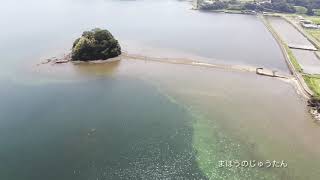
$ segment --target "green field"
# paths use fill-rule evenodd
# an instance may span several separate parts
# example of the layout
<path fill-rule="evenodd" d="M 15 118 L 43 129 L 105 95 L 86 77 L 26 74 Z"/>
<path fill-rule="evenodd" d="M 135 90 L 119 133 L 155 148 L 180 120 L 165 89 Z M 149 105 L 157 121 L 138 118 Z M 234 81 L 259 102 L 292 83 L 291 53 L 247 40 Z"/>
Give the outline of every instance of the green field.
<path fill-rule="evenodd" d="M 303 18 L 310 20 L 315 24 L 320 24 L 320 17 L 318 16 L 306 16 Z"/>

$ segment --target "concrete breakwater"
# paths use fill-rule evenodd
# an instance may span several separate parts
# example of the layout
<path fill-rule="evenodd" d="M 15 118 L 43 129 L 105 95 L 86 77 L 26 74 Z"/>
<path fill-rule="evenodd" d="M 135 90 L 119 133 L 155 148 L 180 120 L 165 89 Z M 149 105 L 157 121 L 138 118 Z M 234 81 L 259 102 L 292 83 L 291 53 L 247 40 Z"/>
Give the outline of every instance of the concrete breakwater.
<path fill-rule="evenodd" d="M 261 75 L 272 77 L 284 78 L 288 78 L 289 77 L 285 75 L 278 72 L 279 71 L 273 70 L 271 71 L 270 69 L 258 68 L 256 68 L 256 74 Z"/>
<path fill-rule="evenodd" d="M 294 44 L 288 44 L 288 47 L 292 49 L 298 49 L 312 51 L 318 51 L 316 50 L 318 49 L 313 46 L 309 46 Z"/>

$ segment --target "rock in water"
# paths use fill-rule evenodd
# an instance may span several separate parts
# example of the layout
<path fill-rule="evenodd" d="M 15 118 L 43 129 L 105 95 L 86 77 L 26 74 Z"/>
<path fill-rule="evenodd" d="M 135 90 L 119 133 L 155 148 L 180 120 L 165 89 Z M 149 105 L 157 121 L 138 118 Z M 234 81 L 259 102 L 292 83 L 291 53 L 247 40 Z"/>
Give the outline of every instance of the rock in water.
<path fill-rule="evenodd" d="M 71 59 L 74 61 L 75 60 L 85 61 L 100 60 L 104 60 L 118 56 L 121 54 L 121 48 L 118 42 L 108 30 L 105 30 L 97 28 L 90 31 L 85 31 L 80 38 L 76 39 L 74 43 L 73 44 L 72 51 L 72 55 Z"/>
<path fill-rule="evenodd" d="M 89 133 L 88 131 L 88 136 L 89 136 L 93 135 L 96 131 L 96 129 L 90 129 Z"/>

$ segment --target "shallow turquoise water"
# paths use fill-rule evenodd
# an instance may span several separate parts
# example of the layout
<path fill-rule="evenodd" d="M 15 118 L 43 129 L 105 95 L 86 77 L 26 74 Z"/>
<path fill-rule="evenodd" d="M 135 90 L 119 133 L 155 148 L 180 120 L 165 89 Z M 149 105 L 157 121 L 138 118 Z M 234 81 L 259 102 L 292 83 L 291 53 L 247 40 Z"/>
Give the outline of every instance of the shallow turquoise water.
<path fill-rule="evenodd" d="M 9 85 L 1 90 L 3 95 L 5 90 L 17 95 L 13 96 L 1 96 L 1 135 L 0 139 L 1 145 L 0 155 L 1 159 L 0 179 L 108 179 L 123 178 L 127 179 L 184 178 L 197 178 L 204 177 L 194 161 L 196 153 L 192 146 L 192 134 L 191 118 L 184 109 L 173 104 L 147 84 L 134 79 L 118 77 L 120 78 L 106 78 L 65 85 L 61 84 L 42 86 L 33 86 Z M 91 133 L 92 128 L 96 131 Z"/>

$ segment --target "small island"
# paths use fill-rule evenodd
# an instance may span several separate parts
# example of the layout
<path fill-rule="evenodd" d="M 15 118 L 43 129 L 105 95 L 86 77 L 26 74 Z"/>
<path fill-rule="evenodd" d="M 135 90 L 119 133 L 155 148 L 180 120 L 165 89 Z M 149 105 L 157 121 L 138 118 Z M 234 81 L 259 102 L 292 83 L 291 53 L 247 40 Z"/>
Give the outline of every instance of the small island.
<path fill-rule="evenodd" d="M 72 48 L 71 59 L 73 61 L 84 61 L 105 60 L 111 58 L 118 57 L 121 53 L 121 48 L 118 42 L 108 30 L 96 28 L 89 31 L 87 31 L 83 32 L 82 36 L 74 41 Z"/>

